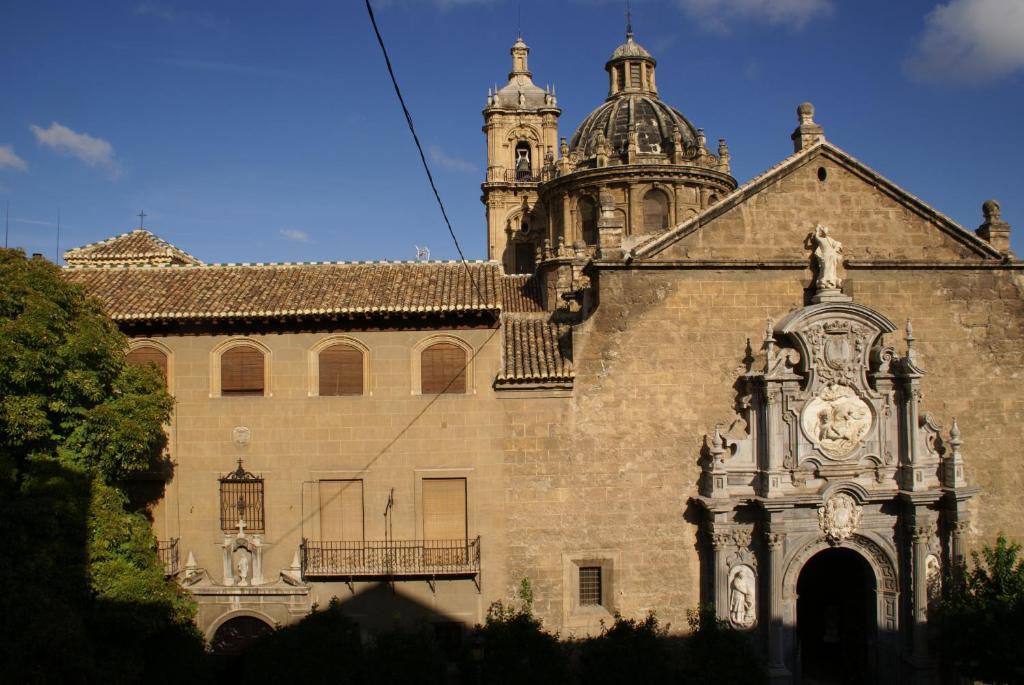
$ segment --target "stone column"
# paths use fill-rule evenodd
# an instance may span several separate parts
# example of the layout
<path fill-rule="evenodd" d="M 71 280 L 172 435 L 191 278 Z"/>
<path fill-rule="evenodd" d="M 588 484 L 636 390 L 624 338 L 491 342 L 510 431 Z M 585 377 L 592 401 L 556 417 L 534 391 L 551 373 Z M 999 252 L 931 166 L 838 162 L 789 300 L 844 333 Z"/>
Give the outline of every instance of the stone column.
<path fill-rule="evenodd" d="M 768 666 L 770 679 L 774 682 L 789 682 L 790 674 L 785 664 L 784 645 L 785 625 L 782 596 L 783 591 L 782 580 L 784 557 L 785 534 L 770 531 L 765 534 L 768 549 L 767 580 L 764 587 L 768 588 Z"/>
<path fill-rule="evenodd" d="M 927 568 L 928 544 L 932 537 L 934 525 L 918 518 L 910 529 L 912 545 L 912 651 L 911 662 L 914 670 L 913 683 L 932 683 L 932 664 L 929 656 L 928 633 L 928 603 Z"/>
<path fill-rule="evenodd" d="M 714 600 L 716 617 L 721 620 L 729 620 L 728 581 L 728 570 L 726 558 L 727 551 L 732 542 L 731 536 L 720 527 L 713 526 L 711 536 L 713 552 L 714 580 Z"/>
<path fill-rule="evenodd" d="M 567 192 L 562 198 L 562 232 L 563 244 L 568 246 L 573 244 L 573 228 L 571 218 L 570 197 Z"/>

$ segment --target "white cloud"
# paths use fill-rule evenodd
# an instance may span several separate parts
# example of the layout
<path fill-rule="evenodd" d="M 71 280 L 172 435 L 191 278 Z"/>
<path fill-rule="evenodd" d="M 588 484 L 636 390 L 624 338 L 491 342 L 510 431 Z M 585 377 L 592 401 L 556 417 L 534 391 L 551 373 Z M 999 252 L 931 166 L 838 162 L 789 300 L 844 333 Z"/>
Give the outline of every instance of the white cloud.
<path fill-rule="evenodd" d="M 76 132 L 56 122 L 52 122 L 49 128 L 45 128 L 32 124 L 30 128 L 38 143 L 59 153 L 74 157 L 90 166 L 105 169 L 113 176 L 117 176 L 120 172 L 120 167 L 114 156 L 114 148 L 108 141 L 85 134 Z"/>
<path fill-rule="evenodd" d="M 715 33 L 728 34 L 734 24 L 745 22 L 762 22 L 772 25 L 783 25 L 799 31 L 811 20 L 817 16 L 831 12 L 833 7 L 832 0 L 676 0 L 679 7 L 705 30 Z"/>
<path fill-rule="evenodd" d="M 952 0 L 947 4 L 939 4 L 925 18 L 925 31 L 917 42 L 915 52 L 904 64 L 907 74 L 923 80 L 962 83 L 988 81 L 1024 69 L 1024 6 L 1021 0 Z"/>
<path fill-rule="evenodd" d="M 310 242 L 309 234 L 304 231 L 296 229 L 282 229 L 278 232 L 281 236 L 288 240 L 296 242 L 306 243 Z"/>
<path fill-rule="evenodd" d="M 434 145 L 429 146 L 429 152 L 431 160 L 435 162 L 443 168 L 451 171 L 464 172 L 471 172 L 476 170 L 476 166 L 472 163 L 463 159 L 446 155 L 440 146 Z"/>
<path fill-rule="evenodd" d="M 11 169 L 24 172 L 28 170 L 27 163 L 15 153 L 11 145 L 0 146 L 0 169 Z"/>

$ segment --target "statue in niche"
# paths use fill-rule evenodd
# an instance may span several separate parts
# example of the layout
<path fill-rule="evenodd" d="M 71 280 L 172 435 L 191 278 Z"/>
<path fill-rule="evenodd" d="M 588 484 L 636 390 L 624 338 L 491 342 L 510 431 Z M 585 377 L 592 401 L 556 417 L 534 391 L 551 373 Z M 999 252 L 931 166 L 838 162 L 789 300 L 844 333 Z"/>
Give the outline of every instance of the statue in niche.
<path fill-rule="evenodd" d="M 247 553 L 241 553 L 239 556 L 236 566 L 238 577 L 237 585 L 242 586 L 248 585 L 248 581 L 250 565 L 249 558 Z"/>
<path fill-rule="evenodd" d="M 929 603 L 933 602 L 940 598 L 941 594 L 941 587 L 942 579 L 941 564 L 937 556 L 933 554 L 929 554 L 926 559 L 925 570 L 927 594 Z"/>
<path fill-rule="evenodd" d="M 740 628 L 749 628 L 755 623 L 755 584 L 753 571 L 748 566 L 742 565 L 733 569 L 729 586 L 730 620 L 733 625 Z"/>
<path fill-rule="evenodd" d="M 871 411 L 867 404 L 849 387 L 836 384 L 829 384 L 823 388 L 817 397 L 807 403 L 803 413 L 802 424 L 807 437 L 813 442 L 820 451 L 830 458 L 839 459 L 847 456 L 855 450 L 869 430 L 872 423 Z"/>
<path fill-rule="evenodd" d="M 838 267 L 843 252 L 842 243 L 830 236 L 830 227 L 818 225 L 815 230 L 814 239 L 816 246 L 814 252 L 819 268 L 819 273 L 816 285 L 818 289 L 838 290 L 841 286 L 841 280 L 838 276 Z"/>

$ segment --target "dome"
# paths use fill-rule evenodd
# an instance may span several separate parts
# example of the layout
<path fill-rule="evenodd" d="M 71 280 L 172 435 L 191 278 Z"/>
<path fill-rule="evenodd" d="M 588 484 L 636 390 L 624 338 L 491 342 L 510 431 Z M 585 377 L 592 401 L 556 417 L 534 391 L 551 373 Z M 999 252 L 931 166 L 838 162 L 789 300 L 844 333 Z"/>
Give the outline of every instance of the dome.
<path fill-rule="evenodd" d="M 654 61 L 652 55 L 643 47 L 634 41 L 632 33 L 627 33 L 627 41 L 616 48 L 609 59 L 610 62 L 626 58 L 635 58 L 646 59 Z"/>
<path fill-rule="evenodd" d="M 684 154 L 686 149 L 696 147 L 698 138 L 697 129 L 678 111 L 651 94 L 623 92 L 616 95 L 599 106 L 585 118 L 577 129 L 571 141 L 570 149 L 582 161 L 594 155 L 599 133 L 603 134 L 610 154 L 625 157 L 629 142 L 629 130 L 635 125 L 639 154 L 671 154 L 674 150 L 674 130 L 678 127 Z"/>

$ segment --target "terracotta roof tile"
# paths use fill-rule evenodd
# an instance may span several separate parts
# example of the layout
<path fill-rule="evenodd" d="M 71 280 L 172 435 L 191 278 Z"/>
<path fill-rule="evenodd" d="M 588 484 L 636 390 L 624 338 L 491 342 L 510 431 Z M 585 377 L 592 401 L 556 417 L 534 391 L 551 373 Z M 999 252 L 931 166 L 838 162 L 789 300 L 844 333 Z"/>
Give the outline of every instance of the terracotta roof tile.
<path fill-rule="evenodd" d="M 138 229 L 118 236 L 70 250 L 64 253 L 66 263 L 73 266 L 155 265 L 200 265 L 201 261 L 144 229 Z"/>
<path fill-rule="evenodd" d="M 65 270 L 67 280 L 82 285 L 104 303 L 111 317 L 119 321 L 158 320 L 203 320 L 244 317 L 300 317 L 308 315 L 509 311 L 540 311 L 536 285 L 529 282 L 529 277 L 504 275 L 499 264 L 488 262 L 470 262 L 468 268 L 460 262 L 382 262 L 374 263 L 334 263 L 168 266 L 70 267 Z"/>
<path fill-rule="evenodd" d="M 571 325 L 551 322 L 547 314 L 505 314 L 503 318 L 503 368 L 496 380 L 497 385 L 506 387 L 517 384 L 544 383 L 570 384 L 574 376 L 572 360 Z"/>

